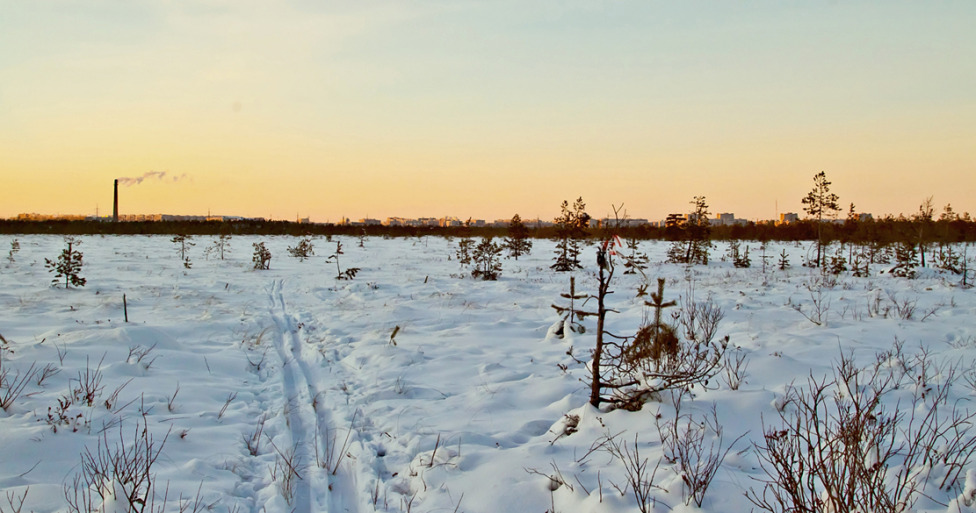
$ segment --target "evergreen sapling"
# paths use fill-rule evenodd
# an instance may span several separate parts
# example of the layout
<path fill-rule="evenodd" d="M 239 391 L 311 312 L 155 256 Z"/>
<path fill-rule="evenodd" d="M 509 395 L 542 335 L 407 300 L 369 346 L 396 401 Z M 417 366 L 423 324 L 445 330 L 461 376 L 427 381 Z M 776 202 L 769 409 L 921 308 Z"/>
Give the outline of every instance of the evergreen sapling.
<path fill-rule="evenodd" d="M 52 281 L 52 285 L 60 282 L 60 278 L 64 278 L 65 285 L 66 289 L 73 285 L 77 287 L 86 285 L 86 279 L 79 275 L 83 266 L 83 254 L 79 251 L 75 250 L 74 247 L 82 243 L 70 237 L 66 237 L 65 241 L 67 245 L 55 262 L 45 258 L 45 266 L 51 272 L 56 272 L 55 277 Z"/>

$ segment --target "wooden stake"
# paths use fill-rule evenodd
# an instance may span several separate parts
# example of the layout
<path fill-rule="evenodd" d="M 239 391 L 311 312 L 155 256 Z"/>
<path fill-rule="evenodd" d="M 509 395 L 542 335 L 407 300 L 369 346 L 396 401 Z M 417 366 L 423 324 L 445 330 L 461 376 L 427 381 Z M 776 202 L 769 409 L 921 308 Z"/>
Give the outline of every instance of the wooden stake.
<path fill-rule="evenodd" d="M 128 320 L 127 307 L 126 296 L 127 295 L 123 294 L 123 304 L 125 321 L 126 323 L 130 322 Z"/>

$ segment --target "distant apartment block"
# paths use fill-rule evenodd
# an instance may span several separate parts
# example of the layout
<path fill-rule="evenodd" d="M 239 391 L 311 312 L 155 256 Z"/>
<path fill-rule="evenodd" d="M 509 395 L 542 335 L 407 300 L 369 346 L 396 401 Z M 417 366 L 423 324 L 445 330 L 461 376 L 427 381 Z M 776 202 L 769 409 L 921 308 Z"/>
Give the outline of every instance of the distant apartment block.
<path fill-rule="evenodd" d="M 798 214 L 790 212 L 792 213 L 781 213 L 778 224 L 788 224 L 798 222 L 799 218 Z"/>
<path fill-rule="evenodd" d="M 16 220 L 23 221 L 40 221 L 63 220 L 74 221 L 87 219 L 82 215 L 50 215 L 34 213 L 20 213 L 16 218 Z"/>
<path fill-rule="evenodd" d="M 715 226 L 726 226 L 743 225 L 747 225 L 749 221 L 745 219 L 735 218 L 734 214 L 730 213 L 721 213 L 716 215 L 716 218 L 710 223 Z"/>
<path fill-rule="evenodd" d="M 625 227 L 634 227 L 647 225 L 651 223 L 647 219 L 639 218 L 632 218 L 618 219 L 604 218 L 597 220 L 591 220 L 590 226 L 595 228 L 604 227 L 612 227 L 616 226 Z"/>

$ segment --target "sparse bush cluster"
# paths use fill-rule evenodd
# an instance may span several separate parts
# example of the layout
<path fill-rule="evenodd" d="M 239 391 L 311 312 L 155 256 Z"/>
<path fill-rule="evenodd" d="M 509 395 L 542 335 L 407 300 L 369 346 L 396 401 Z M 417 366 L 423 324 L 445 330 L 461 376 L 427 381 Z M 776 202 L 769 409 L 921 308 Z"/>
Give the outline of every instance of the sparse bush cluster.
<path fill-rule="evenodd" d="M 679 325 L 667 323 L 663 316 L 663 309 L 676 306 L 677 302 L 664 300 L 665 280 L 658 278 L 657 291 L 650 294 L 650 301 L 644 301 L 645 306 L 653 311 L 652 316 L 645 315 L 645 321 L 633 335 L 610 334 L 605 327 L 606 315 L 613 311 L 606 303 L 616 266 L 613 239 L 604 242 L 598 252 L 599 284 L 596 294 L 580 296 L 573 290 L 565 297 L 572 301 L 569 307 L 552 305 L 564 318 L 562 326 L 566 325 L 565 318 L 570 319 L 569 327 L 574 328 L 572 319 L 595 315 L 597 321 L 596 342 L 590 362 L 586 362 L 590 376 L 590 404 L 596 407 L 607 404 L 614 408 L 639 410 L 647 400 L 660 399 L 660 393 L 667 390 L 679 390 L 694 386 L 707 386 L 710 379 L 721 371 L 729 338 L 717 338 L 717 327 L 723 316 L 722 310 L 711 302 L 696 302 L 691 288 L 680 312 L 674 317 Z M 574 302 L 584 298 L 595 299 L 597 303 L 596 311 L 577 308 Z"/>
<path fill-rule="evenodd" d="M 954 364 L 938 364 L 925 354 L 912 358 L 906 357 L 897 344 L 894 351 L 878 355 L 876 363 L 868 368 L 858 368 L 850 355 L 842 355 L 831 378 L 808 377 L 806 386 L 789 386 L 780 413 L 780 424 L 764 428 L 763 441 L 755 445 L 765 474 L 760 490 L 750 489 L 747 496 L 757 508 L 775 513 L 796 511 L 827 512 L 885 511 L 909 512 L 921 497 L 932 496 L 931 489 L 961 491 L 966 471 L 976 449 L 976 437 L 972 422 L 976 414 L 951 400 L 950 391 L 957 378 L 959 368 Z M 892 409 L 888 396 L 899 396 Z"/>
<path fill-rule="evenodd" d="M 64 493 L 70 513 L 88 513 L 103 510 L 104 504 L 115 503 L 123 511 L 129 513 L 155 513 L 164 511 L 166 500 L 166 490 L 159 491 L 156 482 L 156 475 L 153 469 L 170 434 L 157 441 L 150 431 L 147 420 L 143 419 L 142 423 L 134 426 L 131 435 L 127 436 L 121 423 L 118 430 L 118 441 L 109 442 L 109 430 L 104 431 L 94 451 L 87 449 L 82 455 L 81 471 L 71 483 L 64 486 Z"/>

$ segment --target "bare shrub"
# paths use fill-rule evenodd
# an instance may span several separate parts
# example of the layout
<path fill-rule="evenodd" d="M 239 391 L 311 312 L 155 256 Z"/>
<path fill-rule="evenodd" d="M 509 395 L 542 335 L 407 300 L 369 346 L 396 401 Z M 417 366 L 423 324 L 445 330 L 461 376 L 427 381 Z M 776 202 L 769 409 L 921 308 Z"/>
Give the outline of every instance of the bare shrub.
<path fill-rule="evenodd" d="M 73 404 L 71 397 L 66 395 L 60 397 L 56 406 L 52 407 L 48 407 L 46 417 L 42 418 L 52 429 L 53 433 L 57 433 L 60 426 L 70 427 L 73 432 L 77 432 L 83 427 L 87 427 L 91 424 L 82 413 L 75 413 L 70 411 Z"/>
<path fill-rule="evenodd" d="M 255 427 L 250 436 L 243 434 L 242 437 L 249 454 L 252 456 L 257 456 L 260 452 L 260 441 L 263 434 L 265 424 L 267 419 L 266 415 L 261 415 L 256 422 Z"/>
<path fill-rule="evenodd" d="M 808 511 L 812 512 L 909 511 L 930 484 L 946 490 L 959 486 L 960 476 L 976 451 L 976 438 L 971 432 L 974 415 L 949 402 L 949 390 L 955 379 L 955 366 L 939 367 L 942 382 L 937 384 L 927 378 L 936 376 L 918 367 L 925 385 L 915 387 L 907 404 L 896 403 L 893 411 L 886 407 L 883 398 L 899 389 L 899 380 L 889 372 L 882 372 L 877 364 L 865 370 L 856 367 L 851 356 L 842 354 L 835 368 L 833 379 L 808 377 L 807 387 L 790 387 L 787 392 L 790 408 L 780 412 L 781 426 L 765 429 L 763 444 L 756 444 L 761 466 L 767 475 L 761 491 L 749 489 L 747 498 L 762 510 L 773 512 Z M 931 361 L 926 355 L 916 365 Z"/>
<path fill-rule="evenodd" d="M 29 486 L 24 489 L 23 493 L 19 495 L 12 491 L 6 491 L 6 500 L 11 513 L 21 513 L 27 495 L 29 492 L 30 488 Z M 7 513 L 4 508 L 0 507 L 0 513 Z"/>
<path fill-rule="evenodd" d="M 894 294 L 889 294 L 889 298 L 893 306 L 893 309 L 900 319 L 905 320 L 911 320 L 914 316 L 917 306 L 918 297 L 899 300 Z"/>
<path fill-rule="evenodd" d="M 710 298 L 703 302 L 695 302 L 694 285 L 690 284 L 686 297 L 681 302 L 681 313 L 679 317 L 679 321 L 684 330 L 685 338 L 692 342 L 701 341 L 707 343 L 715 338 L 719 324 L 724 317 L 724 313 Z"/>
<path fill-rule="evenodd" d="M 686 506 L 693 501 L 698 507 L 702 506 L 707 491 L 722 463 L 732 448 L 746 433 L 742 434 L 727 446 L 724 446 L 722 430 L 718 421 L 716 409 L 713 407 L 710 418 L 696 419 L 691 415 L 685 415 L 680 412 L 681 393 L 675 394 L 676 417 L 661 424 L 658 418 L 657 425 L 666 460 L 675 465 L 678 474 L 684 483 L 687 494 L 685 500 Z"/>
<path fill-rule="evenodd" d="M 126 362 L 132 364 L 140 364 L 145 370 L 149 370 L 149 369 L 158 357 L 159 356 L 148 357 L 154 351 L 156 344 L 151 345 L 153 346 L 145 347 L 138 345 L 130 347 L 128 356 Z"/>
<path fill-rule="evenodd" d="M 104 402 L 105 408 L 111 411 L 118 402 L 118 398 L 121 392 L 132 380 L 131 378 L 125 382 L 121 385 L 115 388 L 109 396 Z"/>
<path fill-rule="evenodd" d="M 724 375 L 724 380 L 727 386 L 732 390 L 738 390 L 744 381 L 747 374 L 748 363 L 746 353 L 741 350 L 741 348 L 737 348 L 734 352 L 726 351 L 723 361 Z"/>
<path fill-rule="evenodd" d="M 82 455 L 81 473 L 75 477 L 70 485 L 65 484 L 64 493 L 71 513 L 86 513 L 98 510 L 105 501 L 113 500 L 128 513 L 153 513 L 165 511 L 166 492 L 159 493 L 152 468 L 166 443 L 169 433 L 157 444 L 147 425 L 147 421 L 143 419 L 142 423 L 137 423 L 132 432 L 131 438 L 127 439 L 123 427 L 119 425 L 119 437 L 117 442 L 110 444 L 106 429 L 94 452 L 88 447 Z"/>
<path fill-rule="evenodd" d="M 44 386 L 44 382 L 48 379 L 59 373 L 61 369 L 56 366 L 52 363 L 48 363 L 41 369 L 37 371 L 35 381 L 38 386 Z"/>
<path fill-rule="evenodd" d="M 38 372 L 34 363 L 29 366 L 28 370 L 22 373 L 18 370 L 12 376 L 10 367 L 5 364 L 4 356 L 4 352 L 0 349 L 0 408 L 6 411 L 14 404 L 21 395 L 26 387 Z"/>
<path fill-rule="evenodd" d="M 326 429 L 325 436 L 323 442 L 323 449 L 320 454 L 318 439 L 318 434 L 316 431 L 316 439 L 315 443 L 317 463 L 320 468 L 324 468 L 332 475 L 336 474 L 342 461 L 346 455 L 353 429 L 353 425 L 358 414 L 360 414 L 358 408 L 354 413 L 352 418 L 344 440 L 341 446 L 337 444 L 338 436 L 334 429 Z"/>
<path fill-rule="evenodd" d="M 810 290 L 810 302 L 808 310 L 804 312 L 804 304 L 793 304 L 793 308 L 811 322 L 819 326 L 823 326 L 827 321 L 831 303 L 829 298 L 825 298 L 821 286 L 814 289 Z"/>
<path fill-rule="evenodd" d="M 228 396 L 218 413 L 217 419 L 220 420 L 224 415 L 231 402 L 237 397 L 237 392 L 231 392 Z"/>
<path fill-rule="evenodd" d="M 101 383 L 102 379 L 101 366 L 105 358 L 104 354 L 94 369 L 90 365 L 88 358 L 86 356 L 86 365 L 85 369 L 79 372 L 76 381 L 77 385 L 72 390 L 75 402 L 81 402 L 88 406 L 93 406 L 101 394 L 104 387 Z"/>
<path fill-rule="evenodd" d="M 638 438 L 635 433 L 632 449 L 626 441 L 618 442 L 615 437 L 607 436 L 600 444 L 608 453 L 622 463 L 625 469 L 628 482 L 641 513 L 648 513 L 654 510 L 657 501 L 652 494 L 655 490 L 666 493 L 668 491 L 656 483 L 656 475 L 661 463 L 660 459 L 651 469 L 648 459 L 640 456 Z"/>
<path fill-rule="evenodd" d="M 277 453 L 275 462 L 271 469 L 271 477 L 273 482 L 275 482 L 280 494 L 289 506 L 293 504 L 297 485 L 297 481 L 303 479 L 300 472 L 301 458 L 296 453 L 297 446 L 282 451 L 271 441 L 272 446 Z"/>
<path fill-rule="evenodd" d="M 177 382 L 176 388 L 172 396 L 167 399 L 167 408 L 169 412 L 173 413 L 176 409 L 176 398 L 180 390 L 180 386 Z"/>

